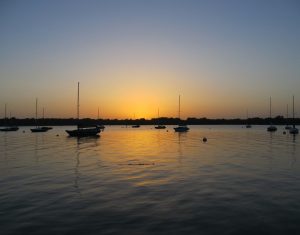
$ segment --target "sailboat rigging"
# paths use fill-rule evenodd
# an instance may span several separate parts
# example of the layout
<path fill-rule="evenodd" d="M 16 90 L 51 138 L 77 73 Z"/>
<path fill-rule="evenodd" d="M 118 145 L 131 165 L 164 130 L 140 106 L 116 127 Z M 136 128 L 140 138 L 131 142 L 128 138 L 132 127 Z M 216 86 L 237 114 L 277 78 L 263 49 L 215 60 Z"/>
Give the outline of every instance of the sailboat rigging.
<path fill-rule="evenodd" d="M 184 125 L 181 121 L 180 116 L 180 94 L 179 96 L 179 105 L 178 116 L 179 122 L 178 126 L 174 128 L 175 132 L 187 132 L 189 129 L 185 123 Z"/>
<path fill-rule="evenodd" d="M 38 100 L 36 97 L 36 110 L 35 119 L 36 127 L 34 128 L 29 129 L 32 131 L 30 132 L 45 132 L 53 128 L 47 127 L 42 127 L 38 126 L 37 110 L 38 106 Z"/>
<path fill-rule="evenodd" d="M 8 126 L 4 126 L 6 127 L 0 129 L 0 131 L 6 132 L 11 131 L 15 131 L 19 130 L 19 127 L 15 126 L 8 125 L 7 119 L 9 118 L 6 117 L 7 109 L 7 104 L 5 104 L 5 117 L 4 115 L 5 124 Z"/>
<path fill-rule="evenodd" d="M 273 132 L 277 131 L 277 127 L 272 124 L 271 119 L 272 119 L 271 116 L 271 104 L 272 106 L 271 100 L 271 96 L 270 98 L 270 112 L 269 110 L 270 114 L 269 113 L 270 117 L 270 125 L 267 129 L 268 132 Z"/>
<path fill-rule="evenodd" d="M 154 127 L 156 128 L 154 129 L 164 129 L 167 127 L 163 125 L 160 125 L 159 122 L 159 108 L 158 110 L 158 119 L 157 117 L 158 121 L 158 125 Z"/>
<path fill-rule="evenodd" d="M 75 137 L 81 137 L 94 136 L 98 136 L 101 130 L 99 126 L 95 125 L 97 126 L 80 125 L 79 122 L 79 83 L 78 81 L 77 92 L 77 129 L 73 130 L 66 130 L 66 132 L 70 135 L 68 136 Z"/>
<path fill-rule="evenodd" d="M 294 112 L 294 95 L 293 97 L 293 126 L 294 127 L 290 128 L 289 132 L 291 133 L 289 134 L 298 134 L 299 132 L 298 128 L 295 127 L 295 119 L 294 115 L 295 117 Z"/>

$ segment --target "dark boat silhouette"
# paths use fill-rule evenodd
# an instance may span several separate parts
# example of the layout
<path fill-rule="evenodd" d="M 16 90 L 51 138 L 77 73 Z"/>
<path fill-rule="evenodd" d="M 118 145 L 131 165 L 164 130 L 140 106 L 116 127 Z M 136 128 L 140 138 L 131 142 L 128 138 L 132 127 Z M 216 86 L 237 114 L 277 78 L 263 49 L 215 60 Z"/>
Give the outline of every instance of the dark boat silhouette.
<path fill-rule="evenodd" d="M 298 128 L 295 127 L 295 122 L 294 118 L 295 120 L 294 115 L 294 95 L 293 97 L 293 127 L 290 128 L 289 133 L 292 134 L 298 134 L 299 132 Z"/>
<path fill-rule="evenodd" d="M 70 135 L 68 136 L 75 137 L 83 137 L 94 136 L 98 136 L 98 135 L 101 131 L 100 126 L 95 125 L 95 126 L 86 125 L 82 124 L 79 124 L 79 83 L 78 81 L 77 98 L 77 118 L 78 122 L 77 129 L 73 130 L 66 130 L 66 132 Z"/>
<path fill-rule="evenodd" d="M 6 132 L 15 131 L 19 130 L 19 127 L 14 125 L 12 126 L 13 125 L 8 125 L 0 129 L 0 131 Z M 4 120 L 7 121 L 6 113 L 7 109 L 7 104 L 5 104 L 5 113 Z"/>
<path fill-rule="evenodd" d="M 275 126 L 271 123 L 270 124 L 270 125 L 267 129 L 268 132 L 273 132 L 277 131 L 277 127 Z M 270 121 L 271 119 L 271 104 L 272 106 L 271 100 L 271 96 L 270 98 L 270 112 L 269 110 L 270 114 Z"/>
<path fill-rule="evenodd" d="M 30 132 L 46 132 L 51 129 L 53 128 L 48 129 L 50 128 L 48 127 L 42 127 L 38 126 L 37 114 L 38 100 L 36 97 L 36 118 L 35 116 L 36 127 L 34 128 L 29 129 L 32 131 Z"/>
<path fill-rule="evenodd" d="M 179 110 L 178 112 L 179 122 L 178 126 L 174 128 L 175 132 L 187 132 L 189 129 L 186 124 L 182 123 L 181 124 L 180 113 L 180 94 L 179 96 Z"/>
<path fill-rule="evenodd" d="M 163 125 L 160 125 L 159 122 L 159 108 L 158 111 L 158 125 L 154 127 L 156 128 L 154 129 L 164 129 L 167 127 Z"/>

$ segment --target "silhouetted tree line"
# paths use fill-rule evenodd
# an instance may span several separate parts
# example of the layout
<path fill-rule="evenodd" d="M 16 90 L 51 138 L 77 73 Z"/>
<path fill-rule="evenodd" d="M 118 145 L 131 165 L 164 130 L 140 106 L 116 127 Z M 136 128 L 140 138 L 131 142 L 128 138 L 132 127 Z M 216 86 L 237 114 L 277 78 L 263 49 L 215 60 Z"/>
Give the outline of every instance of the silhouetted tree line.
<path fill-rule="evenodd" d="M 34 118 L 30 118 L 20 119 L 12 117 L 13 118 L 0 119 L 0 125 L 3 126 L 8 125 L 29 126 L 33 126 L 37 123 L 42 126 L 52 126 L 75 125 L 79 124 L 94 125 L 100 125 L 98 124 L 107 125 L 154 125 L 158 124 L 165 125 L 175 125 L 179 123 L 179 118 L 169 118 L 165 117 L 149 119 L 149 120 L 143 118 L 139 119 L 98 119 L 100 120 L 87 118 L 78 120 L 73 118 L 68 118 L 64 119 L 58 118 L 52 118 L 38 119 L 37 122 Z M 257 117 L 246 119 L 220 119 L 196 118 L 192 117 L 180 121 L 189 125 L 244 125 L 248 124 L 257 125 L 267 125 L 271 123 L 277 125 L 281 125 L 292 124 L 292 119 L 287 119 L 282 116 L 278 116 L 272 119 L 268 118 L 261 118 Z M 300 124 L 300 118 L 295 118 L 295 124 L 298 125 Z"/>

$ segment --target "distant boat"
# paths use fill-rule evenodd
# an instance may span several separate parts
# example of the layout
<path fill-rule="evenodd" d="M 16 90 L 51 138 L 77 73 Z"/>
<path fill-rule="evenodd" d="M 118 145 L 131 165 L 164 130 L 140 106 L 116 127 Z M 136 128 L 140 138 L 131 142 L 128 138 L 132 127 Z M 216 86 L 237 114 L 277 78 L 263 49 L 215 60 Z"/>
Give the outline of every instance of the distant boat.
<path fill-rule="evenodd" d="M 70 135 L 68 136 L 75 137 L 83 137 L 94 136 L 98 136 L 101 130 L 99 126 L 94 126 L 80 125 L 78 122 L 77 129 L 73 130 L 66 130 L 66 132 Z M 78 81 L 77 98 L 77 120 L 79 123 L 79 83 Z"/>
<path fill-rule="evenodd" d="M 246 128 L 251 128 L 252 127 L 250 123 L 249 124 L 248 111 L 247 109 L 247 123 Z"/>
<path fill-rule="evenodd" d="M 286 117 L 287 123 L 285 127 L 286 130 L 292 129 L 290 128 L 292 127 L 288 125 L 288 103 L 287 106 L 287 113 Z"/>
<path fill-rule="evenodd" d="M 0 131 L 6 132 L 15 131 L 19 130 L 19 127 L 15 126 L 14 126 L 8 125 L 10 126 L 6 126 L 0 129 Z M 7 105 L 5 103 L 5 115 L 4 120 L 7 121 L 6 113 L 7 109 Z"/>
<path fill-rule="evenodd" d="M 1 128 L 0 131 L 7 132 L 11 131 L 15 131 L 19 130 L 19 127 L 15 126 L 9 126 L 7 127 Z"/>
<path fill-rule="evenodd" d="M 270 124 L 270 125 L 267 129 L 268 132 L 273 132 L 277 131 L 277 127 L 275 126 L 271 123 Z M 271 119 L 271 96 L 270 98 L 270 121 Z"/>
<path fill-rule="evenodd" d="M 132 125 L 132 128 L 139 128 L 141 126 L 139 125 Z"/>
<path fill-rule="evenodd" d="M 106 129 L 105 128 L 105 126 L 101 124 L 97 126 L 102 130 Z M 98 106 L 98 111 L 97 120 L 99 123 L 99 108 Z"/>
<path fill-rule="evenodd" d="M 34 128 L 29 129 L 32 131 L 30 132 L 46 132 L 51 129 L 48 129 L 48 127 L 42 127 L 38 126 L 37 115 L 38 100 L 36 97 L 36 118 L 35 116 L 36 127 Z"/>
<path fill-rule="evenodd" d="M 159 108 L 158 111 L 158 125 L 154 127 L 156 128 L 154 129 L 164 129 L 167 127 L 163 125 L 160 125 L 159 122 Z"/>
<path fill-rule="evenodd" d="M 291 133 L 289 134 L 298 134 L 299 132 L 299 131 L 295 126 L 294 110 L 294 95 L 293 98 L 293 126 L 294 127 L 290 128 L 289 132 Z"/>
<path fill-rule="evenodd" d="M 178 114 L 179 122 L 178 126 L 174 128 L 175 132 L 187 132 L 189 129 L 186 124 L 181 123 L 180 114 L 180 94 L 179 97 L 179 109 Z"/>

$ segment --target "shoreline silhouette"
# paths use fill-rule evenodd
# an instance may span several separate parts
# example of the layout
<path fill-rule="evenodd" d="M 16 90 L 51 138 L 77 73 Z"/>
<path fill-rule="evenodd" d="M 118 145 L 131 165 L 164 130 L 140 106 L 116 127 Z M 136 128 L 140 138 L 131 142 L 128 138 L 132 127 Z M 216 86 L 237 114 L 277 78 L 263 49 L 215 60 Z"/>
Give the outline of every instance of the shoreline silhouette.
<path fill-rule="evenodd" d="M 180 120 L 188 125 L 244 125 L 251 122 L 251 125 L 268 125 L 272 119 L 272 124 L 281 125 L 286 125 L 287 121 L 290 122 L 292 118 L 285 118 L 282 116 L 278 116 L 271 119 L 269 118 L 264 118 L 256 117 L 245 119 L 236 118 L 228 119 L 223 118 L 213 119 L 202 117 L 204 118 L 198 118 L 190 117 L 185 120 Z M 80 119 L 80 122 L 83 122 L 88 125 L 146 125 L 156 125 L 158 122 L 162 125 L 177 125 L 179 120 L 177 118 L 159 117 L 161 118 L 144 119 L 146 118 L 134 119 L 98 119 L 84 118 Z M 19 118 L 11 117 L 13 118 L 0 119 L 0 126 L 5 126 L 8 121 L 12 122 L 16 125 L 21 126 L 34 126 L 38 120 L 40 125 L 60 126 L 69 125 L 78 125 L 78 119 L 74 118 L 41 118 L 37 120 L 35 118 Z M 300 118 L 294 118 L 295 125 L 300 125 Z"/>

